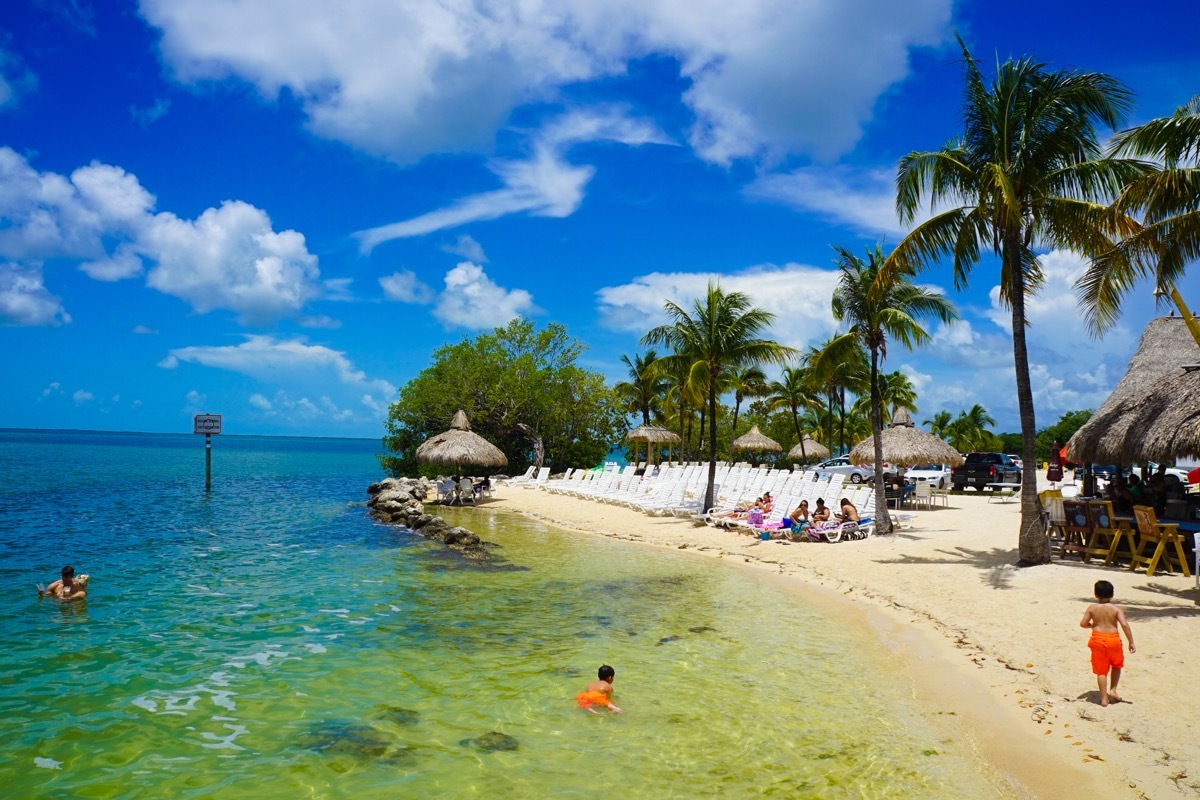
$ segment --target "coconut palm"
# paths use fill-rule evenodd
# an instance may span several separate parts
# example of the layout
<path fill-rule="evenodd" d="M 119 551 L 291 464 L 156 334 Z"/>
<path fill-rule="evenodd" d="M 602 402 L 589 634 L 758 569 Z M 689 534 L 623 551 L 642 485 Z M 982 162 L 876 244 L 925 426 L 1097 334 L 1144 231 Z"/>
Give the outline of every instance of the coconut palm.
<path fill-rule="evenodd" d="M 615 384 L 614 389 L 624 410 L 632 414 L 640 414 L 644 425 L 651 424 L 652 414 L 661 412 L 663 395 L 666 393 L 669 382 L 655 365 L 658 356 L 655 350 L 651 349 L 642 354 L 635 355 L 632 361 L 624 354 L 620 358 L 627 368 L 629 379 Z"/>
<path fill-rule="evenodd" d="M 835 347 L 836 336 L 808 349 L 805 355 L 805 363 L 812 376 L 812 382 L 827 394 L 828 410 L 830 425 L 828 446 L 833 450 L 834 435 L 832 426 L 836 423 L 838 430 L 837 437 L 839 452 L 846 452 L 847 430 L 846 393 L 861 396 L 869 392 L 869 368 L 865 353 L 861 348 L 847 347 Z"/>
<path fill-rule="evenodd" d="M 1149 158 L 1162 164 L 1161 170 L 1155 169 L 1130 182 L 1113 205 L 1116 215 L 1140 215 L 1143 223 L 1115 247 L 1095 260 L 1078 283 L 1088 325 L 1097 334 L 1112 327 L 1119 315 L 1122 298 L 1138 278 L 1153 274 L 1157 288 L 1169 292 L 1182 277 L 1187 264 L 1200 258 L 1200 151 L 1200 94 L 1170 116 L 1152 120 L 1144 125 L 1121 132 L 1112 141 L 1112 152 L 1117 155 Z"/>
<path fill-rule="evenodd" d="M 666 345 L 673 353 L 660 359 L 668 364 L 686 365 L 693 383 L 704 388 L 709 428 L 707 440 L 709 467 L 704 506 L 712 508 L 716 466 L 716 440 L 717 406 L 723 376 L 752 364 L 783 363 L 796 351 L 763 337 L 775 315 L 753 306 L 749 297 L 741 292 L 726 292 L 716 282 L 710 282 L 704 297 L 696 300 L 690 311 L 668 301 L 664 307 L 670 323 L 650 330 L 642 339 L 644 345 Z"/>
<path fill-rule="evenodd" d="M 908 375 L 898 370 L 890 373 L 879 375 L 879 390 L 882 406 L 888 418 L 899 408 L 903 408 L 911 412 L 916 412 L 917 393 Z M 856 398 L 853 410 L 869 415 L 870 398 L 869 394 Z"/>
<path fill-rule="evenodd" d="M 846 354 L 841 360 L 848 361 L 851 350 L 869 353 L 870 430 L 873 437 L 876 502 L 875 512 L 876 530 L 881 534 L 891 533 L 891 522 L 887 512 L 882 453 L 883 405 L 879 365 L 886 357 L 889 337 L 910 349 L 930 341 L 930 335 L 920 324 L 921 319 L 937 319 L 947 323 L 958 318 L 957 309 L 943 294 L 914 285 L 904 271 L 883 269 L 884 257 L 881 246 L 867 250 L 865 261 L 843 248 L 837 248 L 838 281 L 831 304 L 835 318 L 850 323 L 848 332 L 836 337 L 826 349 L 831 355 Z"/>
<path fill-rule="evenodd" d="M 797 440 L 801 445 L 802 461 L 807 461 L 803 444 L 806 433 L 815 432 L 819 427 L 819 420 L 813 412 L 819 412 L 823 406 L 815 397 L 808 373 L 803 367 L 788 366 L 783 369 L 780 380 L 769 383 L 768 410 L 772 412 L 787 411 L 790 415 Z"/>
<path fill-rule="evenodd" d="M 964 61 L 965 82 L 962 135 L 937 151 L 910 153 L 900 160 L 897 177 L 897 210 L 902 224 L 912 223 L 926 199 L 936 213 L 905 236 L 889 258 L 891 268 L 911 271 L 946 257 L 952 258 L 956 288 L 964 288 L 985 247 L 999 258 L 1000 301 L 1011 310 L 1016 389 L 1022 433 L 1022 457 L 1030 464 L 1035 462 L 1036 428 L 1026 340 L 1025 300 L 1043 284 L 1043 270 L 1034 246 L 1075 249 L 1094 259 L 1111 248 L 1111 236 L 1127 232 L 1103 205 L 1128 183 L 1149 170 L 1142 162 L 1102 157 L 1096 126 L 1118 127 L 1132 103 L 1129 90 L 1109 75 L 1068 70 L 1053 71 L 1028 58 L 998 64 L 990 85 L 960 38 Z M 1025 470 L 1022 484 L 1019 564 L 1047 563 L 1050 554 L 1040 515 L 1035 470 Z"/>
<path fill-rule="evenodd" d="M 961 452 L 989 449 L 995 436 L 987 429 L 997 423 L 981 404 L 976 404 L 968 411 L 962 411 L 947 427 L 948 439 L 951 445 Z"/>
<path fill-rule="evenodd" d="M 756 365 L 749 365 L 739 370 L 735 370 L 731 376 L 733 387 L 735 402 L 731 433 L 732 438 L 737 436 L 737 424 L 741 403 L 748 398 L 766 397 L 770 392 L 766 376 L 762 369 Z"/>
<path fill-rule="evenodd" d="M 932 434 L 946 440 L 949 438 L 950 428 L 953 418 L 951 412 L 943 410 L 938 412 L 931 418 L 924 420 L 922 424 L 928 426 Z"/>

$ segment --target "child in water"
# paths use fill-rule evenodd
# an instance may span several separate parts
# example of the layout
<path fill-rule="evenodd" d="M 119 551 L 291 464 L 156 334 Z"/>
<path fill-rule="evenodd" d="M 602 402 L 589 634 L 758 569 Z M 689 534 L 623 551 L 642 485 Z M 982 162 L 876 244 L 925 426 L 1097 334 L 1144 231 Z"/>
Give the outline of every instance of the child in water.
<path fill-rule="evenodd" d="M 612 701 L 612 697 L 614 690 L 612 684 L 615 677 L 615 671 L 611 666 L 601 665 L 598 671 L 598 680 L 592 682 L 585 691 L 576 696 L 577 702 L 580 707 L 594 714 L 598 714 L 597 707 L 606 708 L 614 713 L 623 713 L 621 708 L 617 707 Z"/>

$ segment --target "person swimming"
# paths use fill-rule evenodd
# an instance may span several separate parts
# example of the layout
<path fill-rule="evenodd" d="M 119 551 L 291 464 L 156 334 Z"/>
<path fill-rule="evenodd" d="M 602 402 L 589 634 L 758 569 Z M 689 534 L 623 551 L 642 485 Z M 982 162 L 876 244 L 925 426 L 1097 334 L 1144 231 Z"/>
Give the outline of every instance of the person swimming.
<path fill-rule="evenodd" d="M 623 713 L 622 709 L 618 707 L 612 702 L 613 688 L 612 684 L 615 677 L 615 669 L 608 665 L 601 665 L 598 671 L 598 680 L 594 681 L 582 692 L 576 698 L 579 707 L 594 714 L 599 713 L 596 708 L 606 708 L 614 713 Z"/>
<path fill-rule="evenodd" d="M 76 576 L 72 565 L 62 567 L 61 574 L 61 579 L 53 582 L 47 587 L 37 584 L 39 597 L 43 597 L 47 594 L 57 599 L 70 600 L 85 598 L 89 576 L 85 575 Z"/>

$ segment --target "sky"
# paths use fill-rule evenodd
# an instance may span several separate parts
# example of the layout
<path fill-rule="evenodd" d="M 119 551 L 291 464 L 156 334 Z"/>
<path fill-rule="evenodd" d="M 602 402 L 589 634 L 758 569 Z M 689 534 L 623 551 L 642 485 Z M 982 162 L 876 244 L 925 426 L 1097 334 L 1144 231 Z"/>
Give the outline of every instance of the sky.
<path fill-rule="evenodd" d="M 619 381 L 645 330 L 664 321 L 663 301 L 689 304 L 713 277 L 776 315 L 774 338 L 801 349 L 838 331 L 830 308 L 835 244 L 856 251 L 901 239 L 892 190 L 897 160 L 910 151 L 936 149 L 958 133 L 963 71 L 956 33 L 988 70 L 997 58 L 1030 55 L 1049 65 L 1110 73 L 1137 97 L 1130 125 L 1168 114 L 1200 90 L 1200 6 L 1187 0 L 1158 3 L 1153 14 L 1131 14 L 1127 3 L 846 0 L 438 0 L 26 0 L 0 4 L 0 426 L 187 432 L 196 413 L 221 413 L 226 433 L 378 437 L 390 402 L 438 348 L 523 316 L 562 324 L 588 347 L 582 364 Z M 958 292 L 946 265 L 933 265 L 919 279 L 955 300 L 963 320 L 932 326 L 932 344 L 913 353 L 893 345 L 884 366 L 906 372 L 920 393 L 917 421 L 982 402 L 1003 430 L 1018 430 L 1009 313 L 998 305 L 997 266 L 989 258 Z M 1084 330 L 1072 287 L 1085 263 L 1071 252 L 1042 252 L 1048 282 L 1028 304 L 1030 361 L 1039 428 L 1067 411 L 1098 406 L 1123 374 L 1145 323 L 1165 310 L 1142 285 L 1129 296 L 1119 325 L 1098 342 Z M 1179 288 L 1198 307 L 1196 270 Z"/>

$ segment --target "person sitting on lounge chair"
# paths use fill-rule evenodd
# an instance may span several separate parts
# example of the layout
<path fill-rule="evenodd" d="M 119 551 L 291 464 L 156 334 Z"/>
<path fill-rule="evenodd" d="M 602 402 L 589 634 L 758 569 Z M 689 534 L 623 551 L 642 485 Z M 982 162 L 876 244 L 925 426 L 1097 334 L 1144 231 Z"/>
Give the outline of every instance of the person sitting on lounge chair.
<path fill-rule="evenodd" d="M 746 518 L 753 509 L 763 510 L 763 498 L 760 497 L 755 500 L 753 504 L 739 503 L 737 507 L 730 511 L 713 513 L 712 517 L 716 518 L 739 519 Z"/>
<path fill-rule="evenodd" d="M 860 517 L 857 509 L 848 499 L 843 497 L 840 501 L 841 513 L 836 515 L 837 519 L 844 523 L 847 522 L 852 522 L 856 523 L 860 521 Z"/>
<path fill-rule="evenodd" d="M 823 498 L 816 499 L 816 507 L 812 514 L 812 523 L 816 525 L 830 521 L 831 510 L 826 506 Z"/>

